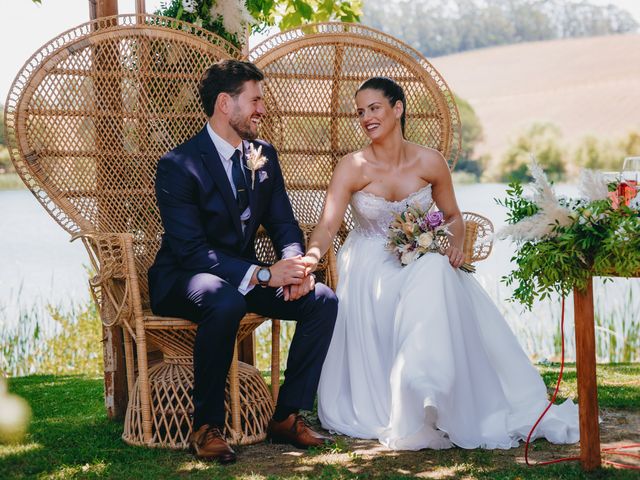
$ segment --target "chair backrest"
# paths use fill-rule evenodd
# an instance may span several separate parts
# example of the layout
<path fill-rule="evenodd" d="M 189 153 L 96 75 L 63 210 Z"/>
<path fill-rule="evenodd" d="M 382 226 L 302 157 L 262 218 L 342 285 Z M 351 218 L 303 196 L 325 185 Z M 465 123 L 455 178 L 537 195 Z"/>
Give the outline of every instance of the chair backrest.
<path fill-rule="evenodd" d="M 354 94 L 360 83 L 372 76 L 387 76 L 397 81 L 404 87 L 407 103 L 406 137 L 410 140 L 439 150 L 453 168 L 460 152 L 461 125 L 454 97 L 443 79 L 434 68 L 420 53 L 396 39 L 380 32 L 357 24 L 321 23 L 298 28 L 275 35 L 254 48 L 248 57 L 265 72 L 264 90 L 268 114 L 263 124 L 261 135 L 276 146 L 290 197 L 297 217 L 302 223 L 315 224 L 319 219 L 327 186 L 336 164 L 341 157 L 364 146 L 368 141 L 358 124 L 355 113 Z M 335 245 L 339 247 L 351 227 L 351 219 L 349 211 Z"/>
<path fill-rule="evenodd" d="M 12 86 L 6 107 L 7 140 L 13 161 L 20 176 L 52 217 L 69 233 L 126 232 L 133 234 L 137 268 L 144 304 L 148 297 L 146 273 L 156 254 L 162 228 L 155 200 L 154 185 L 156 165 L 161 156 L 199 131 L 206 120 L 201 107 L 197 88 L 202 72 L 214 62 L 224 58 L 241 58 L 241 52 L 221 38 L 197 27 L 170 19 L 148 15 L 122 15 L 89 22 L 62 34 L 45 45 L 27 61 Z"/>

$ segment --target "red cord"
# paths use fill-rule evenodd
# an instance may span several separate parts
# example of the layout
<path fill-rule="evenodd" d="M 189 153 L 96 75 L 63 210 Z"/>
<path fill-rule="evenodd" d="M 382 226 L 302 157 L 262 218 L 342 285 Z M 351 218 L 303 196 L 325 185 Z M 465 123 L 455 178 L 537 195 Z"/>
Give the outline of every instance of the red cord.
<path fill-rule="evenodd" d="M 528 466 L 539 466 L 571 461 L 579 461 L 582 457 L 566 457 L 543 462 L 537 462 L 533 464 L 529 462 L 528 452 L 531 438 L 538 425 L 554 403 L 560 386 L 563 375 L 565 359 L 564 324 L 565 316 L 565 298 L 562 296 L 561 319 L 561 366 L 555 390 L 549 403 L 537 420 L 529 432 L 525 445 L 525 461 Z M 604 455 L 610 454 L 612 455 L 623 456 L 640 459 L 640 455 L 626 452 L 620 452 L 619 450 L 634 448 L 640 448 L 640 443 L 605 448 L 600 451 Z M 619 463 L 604 459 L 602 463 L 617 467 L 615 468 L 640 470 L 640 466 Z"/>
<path fill-rule="evenodd" d="M 635 444 L 623 445 L 614 447 L 610 447 L 602 449 L 601 452 L 605 455 L 609 454 L 613 455 L 630 457 L 631 458 L 640 459 L 640 454 L 618 451 L 621 450 L 634 448 L 635 449 L 640 449 L 640 442 Z M 603 463 L 619 468 L 628 469 L 640 470 L 640 466 L 636 465 L 623 464 L 618 462 L 615 462 L 610 460 L 604 459 Z"/>
<path fill-rule="evenodd" d="M 565 299 L 563 296 L 562 300 L 561 323 L 561 366 L 555 390 L 549 403 L 537 420 L 529 432 L 525 445 L 525 461 L 528 466 L 532 466 L 537 465 L 537 466 L 546 465 L 568 461 L 580 460 L 580 457 L 567 457 L 533 464 L 529 462 L 528 453 L 531 438 L 536 428 L 551 407 L 554 403 L 557 396 L 563 375 L 565 359 L 564 325 L 565 313 Z"/>

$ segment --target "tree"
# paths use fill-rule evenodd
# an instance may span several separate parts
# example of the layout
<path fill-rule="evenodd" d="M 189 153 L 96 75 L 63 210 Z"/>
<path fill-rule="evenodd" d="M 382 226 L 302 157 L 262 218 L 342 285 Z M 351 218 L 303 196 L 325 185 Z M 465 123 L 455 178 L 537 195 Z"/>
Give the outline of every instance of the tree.
<path fill-rule="evenodd" d="M 476 157 L 475 150 L 478 143 L 483 140 L 483 127 L 472 106 L 465 100 L 456 96 L 456 102 L 460 116 L 462 127 L 461 135 L 462 139 L 461 151 L 455 169 L 457 171 L 465 171 L 470 173 L 479 178 L 484 170 L 484 158 Z"/>
<path fill-rule="evenodd" d="M 362 0 L 341 0 L 335 1 L 325 0 L 247 0 L 248 9 L 257 20 L 267 25 L 276 25 L 282 30 L 292 28 L 309 22 L 324 22 L 334 20 L 346 22 L 358 22 L 362 11 Z"/>
<path fill-rule="evenodd" d="M 244 43 L 244 29 L 249 24 L 255 33 L 274 25 L 284 30 L 308 23 L 338 20 L 345 22 L 358 22 L 362 11 L 362 0 L 200 0 L 166 0 L 160 8 L 153 13 L 170 17 L 197 25 L 221 36 L 238 46 Z M 40 5 L 43 0 L 31 0 Z"/>
<path fill-rule="evenodd" d="M 249 24 L 254 32 L 262 31 L 270 26 L 276 25 L 283 30 L 308 23 L 335 20 L 350 22 L 358 22 L 362 7 L 362 0 L 341 0 L 335 1 L 323 0 L 218 0 L 171 0 L 154 13 L 196 24 L 225 38 L 238 46 L 244 43 L 244 33 Z"/>
<path fill-rule="evenodd" d="M 575 150 L 573 156 L 573 163 L 577 166 L 582 168 L 604 170 L 615 170 L 620 168 L 621 163 L 620 154 L 616 150 L 610 141 L 603 141 L 592 135 L 588 135 L 578 145 Z"/>
<path fill-rule="evenodd" d="M 638 30 L 638 24 L 629 12 L 612 5 L 602 6 L 593 5 L 585 0 L 580 3 L 569 3 L 564 0 L 388 0 L 383 2 L 372 1 L 366 2 L 362 18 L 363 24 L 382 30 L 403 40 L 427 56 L 439 56 L 472 49 L 523 42 L 582 36 L 590 36 L 634 32 Z"/>
<path fill-rule="evenodd" d="M 4 106 L 0 105 L 0 174 L 14 171 L 13 165 L 11 161 L 10 155 L 6 147 L 4 117 L 1 112 L 4 112 Z"/>
<path fill-rule="evenodd" d="M 583 168 L 613 171 L 619 171 L 622 166 L 624 158 L 628 156 L 640 155 L 640 131 L 630 131 L 622 138 L 615 140 L 606 139 L 600 140 L 592 135 L 585 137 L 576 148 L 573 154 L 573 160 L 575 165 Z"/>
<path fill-rule="evenodd" d="M 618 142 L 618 146 L 624 156 L 636 156 L 640 155 L 640 131 L 631 131 L 622 139 Z"/>
<path fill-rule="evenodd" d="M 549 123 L 533 123 L 526 131 L 516 138 L 515 142 L 511 145 L 503 157 L 501 164 L 501 180 L 506 182 L 516 180 L 523 182 L 532 180 L 528 170 L 531 155 L 535 155 L 537 161 L 546 172 L 550 180 L 557 181 L 564 179 L 565 165 L 564 161 L 565 151 L 561 144 L 561 131 L 556 125 Z"/>
<path fill-rule="evenodd" d="M 4 147 L 5 145 L 5 136 L 4 138 L 5 133 L 4 114 L 3 115 L 4 110 L 4 106 L 0 103 L 0 147 Z"/>

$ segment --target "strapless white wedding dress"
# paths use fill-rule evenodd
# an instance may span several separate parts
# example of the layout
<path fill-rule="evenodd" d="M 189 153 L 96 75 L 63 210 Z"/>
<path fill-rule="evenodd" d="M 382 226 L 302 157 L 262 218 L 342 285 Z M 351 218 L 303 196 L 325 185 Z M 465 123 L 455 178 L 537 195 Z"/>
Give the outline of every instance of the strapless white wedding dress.
<path fill-rule="evenodd" d="M 324 364 L 319 387 L 319 417 L 325 429 L 358 438 L 378 439 L 384 445 L 395 450 L 441 449 L 456 445 L 463 448 L 511 448 L 524 438 L 548 402 L 546 388 L 537 370 L 530 362 L 501 314 L 473 275 L 452 268 L 444 255 L 429 253 L 405 267 L 400 266 L 397 257 L 385 249 L 387 229 L 395 213 L 404 210 L 407 204 L 419 204 L 424 210 L 432 203 L 431 188 L 428 184 L 402 201 L 393 202 L 366 192 L 356 192 L 351 200 L 355 226 L 339 252 L 338 316 L 331 344 Z M 568 400 L 551 408 L 537 428 L 535 437 L 545 437 L 553 443 L 576 443 L 579 439 L 577 405 Z"/>

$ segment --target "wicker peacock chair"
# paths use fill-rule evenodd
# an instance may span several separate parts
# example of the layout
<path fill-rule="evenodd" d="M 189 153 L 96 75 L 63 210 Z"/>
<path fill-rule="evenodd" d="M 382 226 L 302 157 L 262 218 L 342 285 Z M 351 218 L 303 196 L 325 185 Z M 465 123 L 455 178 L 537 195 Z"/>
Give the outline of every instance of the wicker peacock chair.
<path fill-rule="evenodd" d="M 84 242 L 97 274 L 90 282 L 104 325 L 123 327 L 129 399 L 123 437 L 128 443 L 185 448 L 191 427 L 192 350 L 196 325 L 186 320 L 153 316 L 149 309 L 147 271 L 159 247 L 162 226 L 155 200 L 154 179 L 157 161 L 162 155 L 198 132 L 207 121 L 200 105 L 197 86 L 204 69 L 222 58 L 241 58 L 241 52 L 221 38 L 192 25 L 150 15 L 121 15 L 92 21 L 64 33 L 44 46 L 28 60 L 11 87 L 6 107 L 7 142 L 16 170 L 42 205 L 64 229 Z M 273 411 L 273 400 L 257 369 L 237 361 L 237 348 L 227 384 L 227 433 L 234 443 L 250 443 L 264 439 L 266 425 Z M 238 342 L 249 335 L 266 319 L 249 313 L 241 322 Z M 265 235 L 258 238 L 257 253 L 266 261 L 273 261 L 275 254 Z M 160 349 L 163 361 L 151 366 L 148 362 L 147 347 Z M 274 349 L 273 365 L 279 365 L 278 349 Z M 279 368 L 273 369 L 274 385 L 278 384 Z"/>

